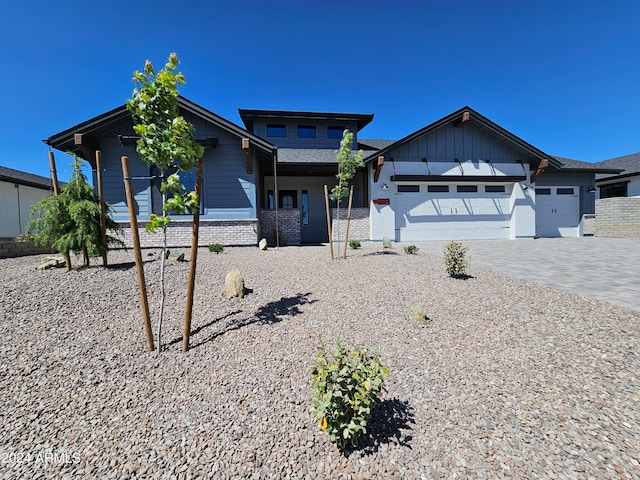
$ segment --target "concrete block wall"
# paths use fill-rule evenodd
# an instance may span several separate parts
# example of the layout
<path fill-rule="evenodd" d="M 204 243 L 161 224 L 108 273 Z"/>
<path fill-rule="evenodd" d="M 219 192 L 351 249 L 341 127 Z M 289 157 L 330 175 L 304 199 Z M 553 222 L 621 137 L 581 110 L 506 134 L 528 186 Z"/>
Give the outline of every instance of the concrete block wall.
<path fill-rule="evenodd" d="M 33 242 L 26 241 L 24 242 L 20 241 L 8 240 L 6 241 L 0 241 L 0 258 L 11 258 L 31 255 L 46 254 L 57 254 L 56 250 L 49 247 L 42 247 L 38 246 Z"/>
<path fill-rule="evenodd" d="M 596 201 L 596 220 L 595 235 L 601 237 L 630 238 L 640 239 L 640 198 L 636 197 L 615 197 L 611 198 L 600 199 Z"/>
<path fill-rule="evenodd" d="M 278 226 L 281 233 L 281 239 L 288 245 L 301 245 L 301 213 L 299 209 L 279 209 L 277 213 L 278 217 Z M 269 245 L 275 245 L 276 217 L 276 210 L 260 210 L 260 221 L 261 225 L 260 232 L 260 237 L 267 239 Z"/>
<path fill-rule="evenodd" d="M 351 213 L 351 217 L 349 229 L 349 239 L 354 240 L 370 240 L 370 225 L 369 208 L 352 208 Z M 344 238 L 346 229 L 347 209 L 342 207 L 340 210 L 340 237 Z M 332 236 L 334 241 L 337 241 L 338 237 L 338 230 L 336 227 L 336 221 L 338 217 L 337 209 L 332 209 Z"/>
<path fill-rule="evenodd" d="M 258 220 L 200 220 L 198 246 L 207 246 L 212 243 L 220 243 L 225 246 L 240 245 L 257 245 L 259 228 Z M 167 231 L 167 243 L 169 247 L 190 247 L 192 235 L 192 222 L 172 221 L 169 225 Z M 142 248 L 161 247 L 162 243 L 161 229 L 154 234 L 150 234 L 146 231 L 144 223 L 139 223 L 138 230 Z M 132 247 L 130 223 L 121 223 L 124 235 L 123 240 L 128 247 Z"/>

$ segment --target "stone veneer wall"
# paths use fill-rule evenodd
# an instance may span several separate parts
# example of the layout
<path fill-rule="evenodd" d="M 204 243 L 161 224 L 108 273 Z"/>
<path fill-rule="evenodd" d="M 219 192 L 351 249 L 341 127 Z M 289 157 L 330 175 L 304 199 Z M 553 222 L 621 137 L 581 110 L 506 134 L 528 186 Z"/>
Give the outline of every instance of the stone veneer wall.
<path fill-rule="evenodd" d="M 640 239 L 640 197 L 614 197 L 610 198 L 600 199 L 596 201 L 596 222 L 595 235 L 601 237 L 634 238 Z"/>
<path fill-rule="evenodd" d="M 370 213 L 369 208 L 364 208 L 352 208 L 351 213 L 351 218 L 349 228 L 349 240 L 370 240 Z M 340 229 L 341 237 L 344 238 L 346 228 L 347 208 L 340 208 Z M 336 226 L 336 221 L 338 217 L 337 209 L 332 209 L 332 236 L 334 241 L 336 241 L 338 233 Z"/>
<path fill-rule="evenodd" d="M 299 209 L 278 209 L 278 226 L 281 233 L 281 239 L 287 245 L 301 245 L 301 213 Z M 269 245 L 275 245 L 276 217 L 276 211 L 270 209 L 260 210 L 260 221 L 261 225 L 260 234 L 260 238 L 266 238 Z"/>
<path fill-rule="evenodd" d="M 50 247 L 41 247 L 30 241 L 20 241 L 8 240 L 6 241 L 0 241 L 0 258 L 9 258 L 42 254 L 57 254 L 56 250 Z"/>
<path fill-rule="evenodd" d="M 207 246 L 212 243 L 220 243 L 226 246 L 237 245 L 258 245 L 258 231 L 259 227 L 257 218 L 250 220 L 201 220 L 199 228 L 199 246 Z M 174 220 L 169 225 L 167 231 L 167 243 L 169 247 L 190 247 L 192 235 L 192 221 L 178 221 Z M 163 244 L 160 230 L 153 234 L 146 232 L 144 223 L 139 223 L 138 228 L 141 248 L 159 247 Z M 130 223 L 121 223 L 124 235 L 123 240 L 128 247 L 132 247 Z"/>

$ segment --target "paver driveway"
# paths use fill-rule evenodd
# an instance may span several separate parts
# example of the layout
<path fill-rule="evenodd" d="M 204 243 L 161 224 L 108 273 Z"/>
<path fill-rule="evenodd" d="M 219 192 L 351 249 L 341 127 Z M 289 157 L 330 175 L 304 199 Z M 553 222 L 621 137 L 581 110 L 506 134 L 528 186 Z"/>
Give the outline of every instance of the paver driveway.
<path fill-rule="evenodd" d="M 491 269 L 515 277 L 555 287 L 564 290 L 578 293 L 635 310 L 640 311 L 640 240 L 591 237 L 580 238 L 550 238 L 511 240 L 485 240 L 467 241 L 461 242 L 468 247 L 472 265 Z M 447 242 L 434 242 L 415 244 L 424 252 L 443 255 L 443 247 Z"/>

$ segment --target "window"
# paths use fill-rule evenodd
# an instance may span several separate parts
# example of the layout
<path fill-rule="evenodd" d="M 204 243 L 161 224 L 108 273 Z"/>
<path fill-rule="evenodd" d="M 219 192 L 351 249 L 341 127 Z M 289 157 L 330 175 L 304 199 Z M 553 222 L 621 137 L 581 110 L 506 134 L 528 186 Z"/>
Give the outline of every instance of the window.
<path fill-rule="evenodd" d="M 272 125 L 267 125 L 267 136 L 270 137 L 286 137 L 286 126 L 284 125 L 276 125 L 270 124 Z"/>
<path fill-rule="evenodd" d="M 309 215 L 308 204 L 309 206 L 308 197 L 308 191 L 306 190 L 302 190 L 301 196 L 302 210 L 302 226 L 304 227 L 308 227 L 309 225 Z"/>
<path fill-rule="evenodd" d="M 600 186 L 600 198 L 623 197 L 627 197 L 627 188 L 628 182 L 620 182 L 622 183 L 617 183 L 605 185 Z"/>
<path fill-rule="evenodd" d="M 162 178 L 160 178 L 160 171 L 156 166 L 150 168 L 151 184 L 151 209 L 153 214 L 162 215 L 162 197 L 161 188 Z M 179 174 L 180 182 L 185 188 L 182 194 L 195 190 L 196 176 L 196 171 L 195 166 L 192 170 L 186 171 L 180 171 L 177 167 L 170 166 L 165 173 L 165 178 L 175 173 Z M 200 213 L 204 214 L 204 202 L 202 198 L 200 200 Z M 168 211 L 169 215 L 186 215 L 173 211 Z M 204 192 L 204 188 L 202 188 L 202 192 Z"/>
<path fill-rule="evenodd" d="M 557 194 L 560 195 L 573 195 L 574 193 L 574 188 L 568 188 L 564 187 L 566 188 L 558 188 L 557 190 Z"/>
<path fill-rule="evenodd" d="M 299 125 L 297 128 L 297 134 L 298 138 L 316 138 L 316 127 L 314 126 L 309 126 Z"/>
<path fill-rule="evenodd" d="M 457 188 L 457 192 L 460 193 L 474 193 L 478 191 L 478 189 L 477 185 L 458 185 Z"/>
<path fill-rule="evenodd" d="M 449 186 L 447 185 L 429 185 L 428 188 L 428 192 L 433 193 L 444 193 L 449 192 Z"/>
<path fill-rule="evenodd" d="M 285 209 L 292 209 L 297 208 L 297 190 L 279 190 L 278 193 L 279 200 L 278 204 L 278 208 Z M 274 190 L 267 190 L 267 209 L 275 209 L 274 200 Z"/>
<path fill-rule="evenodd" d="M 535 191 L 536 195 L 550 195 L 551 193 L 551 189 L 549 188 L 536 188 Z"/>
<path fill-rule="evenodd" d="M 505 186 L 503 185 L 486 185 L 485 188 L 485 192 L 488 193 L 505 193 Z"/>
<path fill-rule="evenodd" d="M 398 185 L 397 188 L 398 193 L 416 193 L 420 191 L 419 186 L 420 185 Z"/>
<path fill-rule="evenodd" d="M 327 138 L 332 139 L 342 139 L 343 137 L 343 133 L 346 128 L 341 126 L 330 126 L 328 127 L 327 128 Z"/>

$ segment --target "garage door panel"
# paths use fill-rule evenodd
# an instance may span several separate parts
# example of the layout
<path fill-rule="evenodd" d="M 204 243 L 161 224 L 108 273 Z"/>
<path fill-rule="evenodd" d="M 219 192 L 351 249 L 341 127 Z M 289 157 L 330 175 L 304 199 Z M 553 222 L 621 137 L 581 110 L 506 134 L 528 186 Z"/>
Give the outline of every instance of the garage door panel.
<path fill-rule="evenodd" d="M 579 214 L 579 187 L 570 187 L 554 186 L 552 187 L 546 187 L 536 188 L 536 236 L 541 237 L 555 237 L 578 236 L 580 219 Z"/>
<path fill-rule="evenodd" d="M 404 193 L 394 195 L 392 202 L 396 220 L 396 237 L 398 241 L 450 240 L 495 239 L 509 238 L 510 228 L 510 196 L 503 193 L 491 194 L 483 193 L 455 192 L 451 187 L 449 193 L 426 193 L 424 186 L 420 192 Z"/>

